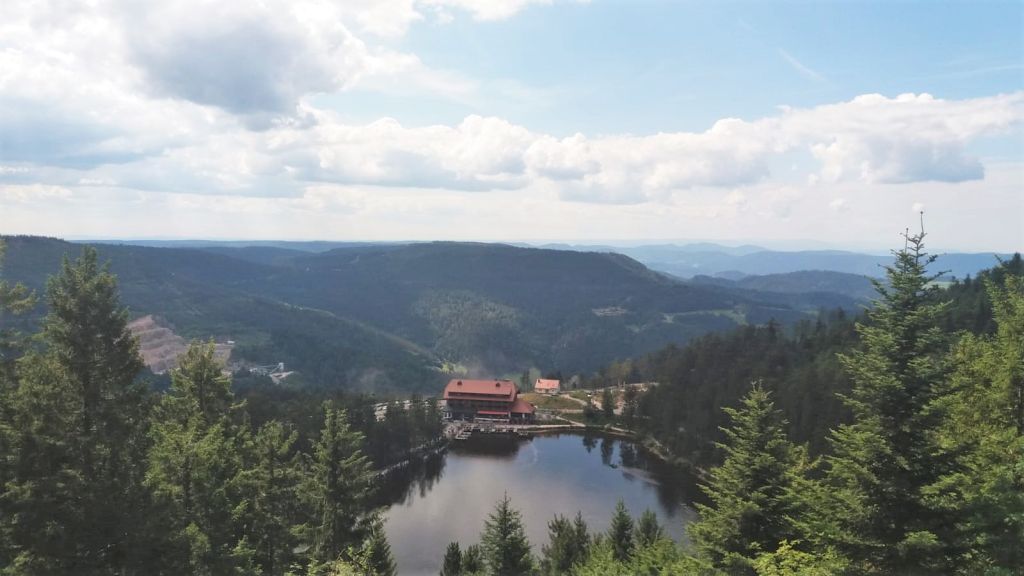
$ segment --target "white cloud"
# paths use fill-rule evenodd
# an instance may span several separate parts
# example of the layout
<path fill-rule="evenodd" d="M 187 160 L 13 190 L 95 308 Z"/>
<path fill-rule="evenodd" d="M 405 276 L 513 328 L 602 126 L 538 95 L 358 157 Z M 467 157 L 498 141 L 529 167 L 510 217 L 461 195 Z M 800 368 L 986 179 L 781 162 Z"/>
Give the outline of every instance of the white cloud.
<path fill-rule="evenodd" d="M 985 164 L 971 152 L 976 141 L 1018 129 L 1024 117 L 1024 92 L 949 101 L 924 94 L 889 97 L 873 94 L 822 106 L 785 109 L 762 119 L 723 118 L 702 132 L 556 136 L 494 116 L 471 115 L 451 124 L 410 126 L 387 117 L 359 124 L 315 105 L 317 94 L 349 91 L 427 94 L 486 107 L 476 80 L 426 65 L 420 58 L 386 43 L 419 21 L 464 17 L 492 21 L 525 9 L 530 2 L 407 0 L 348 2 L 266 0 L 261 3 L 228 4 L 202 0 L 156 6 L 119 0 L 97 0 L 91 3 L 70 3 L 59 11 L 46 4 L 15 2 L 0 21 L 0 211 L 20 226 L 50 226 L 31 206 L 97 207 L 87 214 L 101 236 L 103 218 L 144 217 L 138 211 L 173 214 L 213 226 L 233 212 L 255 220 L 260 230 L 332 230 L 332 217 L 405 218 L 411 230 L 426 230 L 443 217 L 480 219 L 523 229 L 531 222 L 507 215 L 518 210 L 553 213 L 546 227 L 567 226 L 575 212 L 596 217 L 595 224 L 571 224 L 581 233 L 599 235 L 621 210 L 638 220 L 634 228 L 620 232 L 643 235 L 648 225 L 666 230 L 673 217 L 688 220 L 710 237 L 720 219 L 738 234 L 766 219 L 791 221 L 811 216 L 811 204 L 827 214 L 856 213 L 871 202 L 846 202 L 867 188 L 899 198 L 898 211 L 933 192 L 949 195 L 992 183 Z M 80 212 L 54 221 L 75 227 Z M 466 191 L 486 191 L 489 204 Z M 790 156 L 801 156 L 794 172 Z M 786 174 L 772 173 L 783 162 Z"/>
<path fill-rule="evenodd" d="M 32 184 L 30 185 L 0 185 L 0 200 L 12 203 L 23 203 L 47 201 L 66 199 L 72 197 L 72 191 L 65 187 L 39 184 Z"/>

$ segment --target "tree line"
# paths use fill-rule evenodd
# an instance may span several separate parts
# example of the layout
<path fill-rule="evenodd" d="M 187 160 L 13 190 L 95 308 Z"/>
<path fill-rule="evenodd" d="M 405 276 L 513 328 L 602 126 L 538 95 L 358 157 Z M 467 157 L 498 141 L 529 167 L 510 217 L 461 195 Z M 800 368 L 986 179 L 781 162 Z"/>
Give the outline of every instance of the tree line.
<path fill-rule="evenodd" d="M 384 421 L 378 423 L 370 403 L 335 398 L 312 406 L 317 396 L 306 395 L 272 408 L 266 395 L 247 390 L 259 408 L 254 414 L 232 390 L 230 379 L 213 357 L 213 344 L 193 343 L 172 373 L 166 393 L 156 393 L 139 375 L 144 371 L 136 342 L 127 327 L 128 313 L 120 304 L 115 277 L 97 261 L 96 251 L 88 247 L 76 262 L 65 260 L 59 273 L 48 282 L 45 295 L 49 311 L 38 334 L 18 333 L 9 319 L 34 307 L 35 296 L 23 287 L 0 280 L 0 574 L 336 574 L 340 573 L 395 574 L 395 565 L 372 498 L 376 469 L 440 433 L 436 402 L 413 402 L 408 411 L 398 404 L 389 406 Z"/>

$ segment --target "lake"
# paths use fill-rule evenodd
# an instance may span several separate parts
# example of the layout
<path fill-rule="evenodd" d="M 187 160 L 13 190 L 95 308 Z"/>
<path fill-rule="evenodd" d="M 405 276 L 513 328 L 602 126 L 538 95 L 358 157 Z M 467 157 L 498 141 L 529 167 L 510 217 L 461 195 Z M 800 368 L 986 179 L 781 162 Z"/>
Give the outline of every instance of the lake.
<path fill-rule="evenodd" d="M 606 531 L 617 501 L 621 498 L 635 518 L 646 509 L 654 510 L 668 533 L 678 541 L 683 537 L 684 526 L 696 515 L 689 504 L 697 493 L 691 476 L 658 460 L 631 441 L 602 436 L 565 434 L 538 436 L 528 440 L 496 439 L 456 442 L 447 453 L 436 455 L 391 475 L 380 491 L 386 505 L 385 529 L 401 574 L 438 574 L 447 543 L 457 540 L 463 548 L 478 542 L 485 519 L 505 493 L 522 514 L 528 537 L 537 555 L 548 540 L 547 522 L 556 514 L 573 517 L 580 510 L 591 532 Z"/>

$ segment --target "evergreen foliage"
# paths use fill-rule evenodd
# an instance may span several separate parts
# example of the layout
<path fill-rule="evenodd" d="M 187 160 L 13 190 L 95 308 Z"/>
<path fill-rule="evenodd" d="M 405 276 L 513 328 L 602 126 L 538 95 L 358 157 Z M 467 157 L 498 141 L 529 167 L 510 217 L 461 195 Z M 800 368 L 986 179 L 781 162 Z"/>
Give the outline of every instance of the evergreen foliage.
<path fill-rule="evenodd" d="M 460 576 L 463 574 L 462 561 L 462 553 L 458 542 L 452 541 L 447 547 L 444 556 L 440 576 Z"/>
<path fill-rule="evenodd" d="M 363 545 L 363 555 L 368 569 L 375 576 L 396 576 L 397 568 L 388 542 L 382 526 L 379 522 L 375 522 L 370 529 L 369 534 Z"/>
<path fill-rule="evenodd" d="M 533 560 L 523 524 L 520 512 L 512 508 L 510 500 L 506 494 L 486 520 L 481 542 L 488 573 L 495 576 L 517 576 L 530 573 L 533 568 Z"/>
<path fill-rule="evenodd" d="M 786 518 L 797 509 L 789 490 L 793 485 L 799 459 L 798 451 L 786 438 L 784 420 L 772 401 L 768 392 L 755 382 L 739 409 L 726 408 L 733 425 L 724 430 L 728 441 L 718 445 L 726 454 L 724 462 L 710 472 L 710 480 L 703 488 L 711 504 L 697 504 L 701 519 L 689 527 L 700 555 L 732 574 L 752 573 L 753 560 L 760 554 L 774 551 L 780 542 L 792 537 L 793 530 Z"/>
<path fill-rule="evenodd" d="M 238 547 L 243 532 L 233 513 L 241 498 L 239 482 L 244 466 L 241 449 L 245 438 L 244 431 L 231 418 L 232 399 L 229 380 L 221 374 L 221 368 L 215 359 L 213 344 L 193 343 L 172 375 L 171 389 L 162 399 L 151 434 L 153 447 L 150 453 L 146 483 L 163 511 L 168 544 L 164 561 L 169 569 L 192 574 L 221 574 L 246 567 L 250 558 L 245 547 Z"/>
<path fill-rule="evenodd" d="M 578 513 L 574 521 L 557 514 L 548 524 L 549 532 L 549 543 L 542 547 L 541 570 L 543 574 L 568 574 L 574 566 L 583 563 L 589 554 L 590 538 L 581 513 Z"/>
<path fill-rule="evenodd" d="M 645 548 L 651 546 L 666 537 L 663 529 L 658 520 L 656 514 L 648 508 L 640 517 L 637 523 L 636 530 L 636 543 L 638 548 Z"/>
<path fill-rule="evenodd" d="M 293 551 L 300 543 L 293 528 L 301 522 L 302 512 L 298 500 L 297 488 L 302 474 L 300 455 L 297 450 L 298 433 L 288 425 L 278 421 L 270 421 L 259 428 L 244 447 L 247 463 L 237 482 L 242 499 L 234 511 L 245 527 L 247 543 L 252 549 L 252 560 L 262 574 L 273 575 L 283 574 L 297 559 Z"/>
<path fill-rule="evenodd" d="M 138 539 L 144 533 L 148 496 L 143 486 L 150 401 L 146 387 L 135 380 L 142 367 L 135 341 L 127 328 L 127 312 L 120 306 L 114 277 L 98 264 L 95 250 L 86 248 L 77 262 L 64 261 L 59 275 L 50 280 L 47 287 L 48 312 L 40 339 L 45 349 L 21 360 L 18 389 L 12 393 L 9 443 L 11 466 L 3 502 L 10 515 L 10 534 L 16 572 L 35 573 L 72 572 L 87 574 L 130 571 L 143 561 L 148 548 Z M 14 302 L 25 300 L 14 288 Z"/>
<path fill-rule="evenodd" d="M 620 499 L 617 503 L 611 522 L 608 534 L 608 540 L 612 546 L 613 558 L 619 562 L 625 562 L 629 560 L 633 552 L 634 546 L 634 525 L 633 520 L 625 506 L 624 502 Z"/>
<path fill-rule="evenodd" d="M 837 525 L 833 535 L 840 550 L 855 561 L 855 569 L 864 573 L 905 574 L 948 572 L 952 569 L 946 560 L 955 556 L 955 515 L 929 498 L 926 489 L 952 470 L 952 457 L 938 442 L 938 433 L 944 416 L 940 400 L 945 392 L 946 366 L 945 356 L 949 338 L 938 325 L 947 304 L 936 299 L 938 288 L 931 283 L 938 275 L 928 275 L 927 266 L 935 259 L 924 251 L 924 232 L 906 236 L 907 246 L 895 254 L 895 264 L 886 269 L 886 283 L 875 283 L 880 297 L 867 315 L 867 322 L 857 324 L 862 346 L 839 357 L 854 383 L 851 393 L 843 398 L 853 415 L 853 421 L 839 426 L 832 435 L 833 454 L 829 456 L 829 483 L 834 487 L 840 513 L 832 515 Z"/>
<path fill-rule="evenodd" d="M 602 406 L 602 413 L 606 419 L 610 419 L 614 417 L 615 399 L 612 390 L 609 388 L 605 388 L 602 394 L 601 404 Z"/>
<path fill-rule="evenodd" d="M 472 575 L 482 574 L 486 567 L 486 562 L 483 550 L 479 544 L 475 544 L 467 547 L 462 556 L 462 573 L 467 576 Z"/>
<path fill-rule="evenodd" d="M 368 459 L 361 451 L 363 435 L 350 429 L 346 413 L 327 402 L 323 407 L 325 416 L 323 428 L 308 460 L 306 478 L 300 488 L 300 497 L 309 508 L 312 520 L 304 528 L 305 535 L 312 544 L 311 557 L 319 561 L 330 561 L 339 557 L 347 548 L 360 542 L 366 536 L 374 518 L 369 512 L 369 504 L 371 472 Z"/>
<path fill-rule="evenodd" d="M 11 326 L 11 319 L 25 313 L 35 305 L 35 295 L 22 285 L 9 283 L 3 276 L 3 263 L 6 246 L 0 239 L 0 566 L 8 565 L 13 559 L 14 550 L 11 544 L 13 536 L 11 523 L 1 519 L 11 518 L 14 513 L 11 499 L 4 496 L 4 488 L 12 477 L 14 461 L 15 431 L 12 426 L 15 416 L 13 404 L 15 393 L 18 387 L 15 360 L 23 354 L 26 343 L 26 338 Z"/>
<path fill-rule="evenodd" d="M 944 401 L 948 416 L 941 431 L 943 447 L 957 455 L 958 466 L 926 491 L 939 505 L 951 511 L 961 510 L 959 537 L 968 561 L 957 569 L 963 574 L 986 573 L 1011 573 L 1013 567 L 1024 567 L 1024 280 L 1021 276 L 1007 275 L 999 282 L 988 277 L 985 282 L 994 313 L 995 334 L 979 336 L 965 333 L 952 352 L 952 394 Z"/>

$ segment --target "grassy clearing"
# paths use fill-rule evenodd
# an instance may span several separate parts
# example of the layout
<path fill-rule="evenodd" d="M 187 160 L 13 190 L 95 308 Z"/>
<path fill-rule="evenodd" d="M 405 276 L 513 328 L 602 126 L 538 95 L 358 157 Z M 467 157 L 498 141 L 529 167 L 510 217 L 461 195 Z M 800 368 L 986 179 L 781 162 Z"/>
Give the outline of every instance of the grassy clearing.
<path fill-rule="evenodd" d="M 538 408 L 556 410 L 573 410 L 583 408 L 580 404 L 564 397 L 533 393 L 522 393 L 520 397 L 533 404 Z"/>

